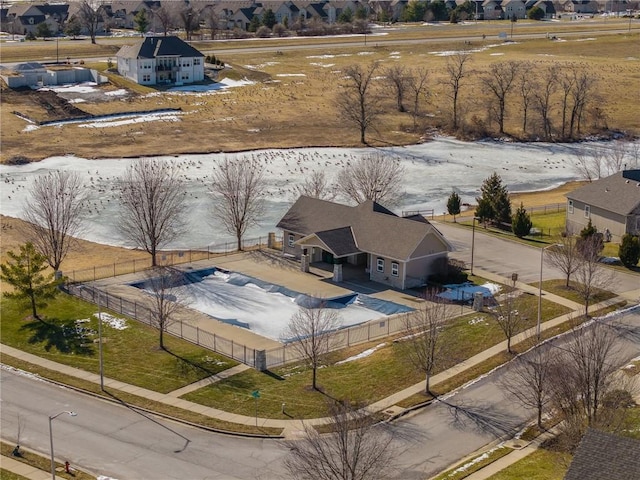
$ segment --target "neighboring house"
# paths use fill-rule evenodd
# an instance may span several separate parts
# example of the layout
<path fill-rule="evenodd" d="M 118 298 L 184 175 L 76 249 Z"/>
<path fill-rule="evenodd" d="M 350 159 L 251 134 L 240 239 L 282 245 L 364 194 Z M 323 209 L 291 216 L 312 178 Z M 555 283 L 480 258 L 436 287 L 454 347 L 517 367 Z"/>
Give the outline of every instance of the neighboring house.
<path fill-rule="evenodd" d="M 204 80 L 204 55 L 196 49 L 176 36 L 149 36 L 138 41 L 133 45 L 123 46 L 117 53 L 118 72 L 123 76 L 143 85 L 179 85 L 197 82 Z"/>
<path fill-rule="evenodd" d="M 542 9 L 545 13 L 545 18 L 548 19 L 555 17 L 556 13 L 556 3 L 551 0 L 539 0 L 533 5 Z"/>
<path fill-rule="evenodd" d="M 526 14 L 525 3 L 521 0 L 503 0 L 501 6 L 504 13 L 504 18 L 511 19 L 515 17 L 517 19 L 522 19 L 526 18 Z"/>
<path fill-rule="evenodd" d="M 588 224 L 589 219 L 599 232 L 604 232 L 608 229 L 614 241 L 620 241 L 622 236 L 627 233 L 636 235 L 640 234 L 640 170 L 625 170 L 605 178 L 594 181 L 567 194 L 567 205 L 566 222 L 567 230 L 577 233 Z"/>
<path fill-rule="evenodd" d="M 422 217 L 401 218 L 377 203 L 368 201 L 354 207 L 305 196 L 301 196 L 276 226 L 283 230 L 283 254 L 301 260 L 301 269 L 306 272 L 310 263 L 322 262 L 334 265 L 334 280 L 340 283 L 345 277 L 366 275 L 369 279 L 401 290 L 424 285 L 431 274 L 438 273 L 445 267 L 448 253 L 453 248 L 436 228 Z"/>
<path fill-rule="evenodd" d="M 482 3 L 483 11 L 483 20 L 493 20 L 502 19 L 504 14 L 501 6 L 502 0 L 486 0 Z"/>
<path fill-rule="evenodd" d="M 578 446 L 568 470 L 565 475 L 564 480 L 602 480 L 606 479 L 617 480 L 640 480 L 640 441 L 635 439 L 603 432 L 589 428 Z"/>

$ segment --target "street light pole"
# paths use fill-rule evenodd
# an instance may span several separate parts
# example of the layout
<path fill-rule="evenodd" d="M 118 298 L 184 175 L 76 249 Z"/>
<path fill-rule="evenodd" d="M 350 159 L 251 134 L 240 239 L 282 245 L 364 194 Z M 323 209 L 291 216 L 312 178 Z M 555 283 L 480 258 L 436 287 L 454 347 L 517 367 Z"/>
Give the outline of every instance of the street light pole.
<path fill-rule="evenodd" d="M 471 261 L 470 272 L 472 276 L 473 274 L 474 262 L 474 254 L 475 234 L 475 224 L 477 217 L 474 216 L 472 222 L 472 235 L 471 256 Z"/>
<path fill-rule="evenodd" d="M 72 411 L 64 411 L 57 414 L 48 417 L 49 421 L 50 448 L 51 472 L 51 476 L 52 480 L 55 480 L 55 470 L 54 449 L 52 428 L 52 421 L 59 416 L 65 413 L 71 416 L 77 416 L 77 413 Z"/>
<path fill-rule="evenodd" d="M 542 291 L 543 273 L 543 269 L 544 253 L 546 249 L 556 246 L 556 244 L 552 244 L 545 247 L 541 248 L 540 263 L 539 284 L 538 307 L 537 318 L 536 333 L 536 337 L 538 342 L 540 341 L 541 331 L 541 320 L 542 298 Z"/>
<path fill-rule="evenodd" d="M 100 291 L 98 291 L 98 324 L 99 346 L 99 363 L 100 379 L 100 383 L 101 391 L 104 391 L 104 386 L 103 363 L 103 348 L 102 329 L 101 308 L 100 295 Z"/>

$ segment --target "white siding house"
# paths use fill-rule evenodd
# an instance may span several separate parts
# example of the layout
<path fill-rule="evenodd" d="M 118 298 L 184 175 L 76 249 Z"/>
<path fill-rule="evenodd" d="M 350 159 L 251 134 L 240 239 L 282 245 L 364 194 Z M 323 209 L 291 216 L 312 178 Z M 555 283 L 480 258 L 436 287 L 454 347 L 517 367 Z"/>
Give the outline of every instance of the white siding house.
<path fill-rule="evenodd" d="M 197 82 L 204 80 L 204 55 L 196 49 L 179 38 L 174 36 L 156 36 L 143 38 L 134 45 L 124 46 L 117 53 L 118 72 L 123 76 L 129 78 L 139 84 L 144 85 L 180 85 Z"/>

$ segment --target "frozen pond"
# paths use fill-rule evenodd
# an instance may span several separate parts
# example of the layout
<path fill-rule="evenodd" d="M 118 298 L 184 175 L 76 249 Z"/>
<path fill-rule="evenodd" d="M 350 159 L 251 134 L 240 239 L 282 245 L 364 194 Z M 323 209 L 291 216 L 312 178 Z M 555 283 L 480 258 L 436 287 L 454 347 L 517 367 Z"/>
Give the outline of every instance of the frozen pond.
<path fill-rule="evenodd" d="M 558 144 L 539 143 L 527 144 L 488 142 L 463 142 L 444 137 L 427 143 L 402 147 L 391 147 L 378 150 L 400 159 L 405 168 L 405 188 L 403 201 L 393 210 L 400 214 L 402 210 L 433 209 L 437 215 L 446 211 L 446 201 L 452 190 L 456 190 L 464 202 L 473 203 L 483 180 L 495 171 L 500 175 L 510 191 L 546 190 L 579 177 L 575 167 L 575 151 L 598 146 L 608 147 L 607 143 Z M 118 202 L 114 190 L 116 180 L 131 163 L 131 159 L 103 159 L 93 160 L 67 156 L 50 158 L 37 163 L 18 166 L 0 165 L 0 214 L 22 218 L 26 193 L 34 177 L 55 169 L 75 170 L 82 176 L 91 192 L 91 207 L 81 238 L 108 244 L 128 246 L 116 230 Z M 265 203 L 265 213 L 259 225 L 249 230 L 247 238 L 262 236 L 275 229 L 275 225 L 295 199 L 294 190 L 310 172 L 321 169 L 334 179 L 345 165 L 374 149 L 316 148 L 284 150 L 264 150 L 226 156 L 252 156 L 265 165 L 268 193 Z M 194 154 L 174 157 L 157 157 L 164 160 L 174 160 L 183 164 L 187 184 L 189 209 L 187 234 L 167 247 L 176 248 L 198 248 L 234 241 L 232 237 L 217 223 L 211 212 L 215 208 L 209 185 L 214 163 L 223 158 L 225 154 Z"/>
<path fill-rule="evenodd" d="M 186 273 L 186 283 L 169 289 L 170 293 L 188 304 L 190 308 L 198 310 L 226 323 L 249 329 L 263 336 L 276 340 L 287 340 L 283 335 L 292 316 L 299 310 L 299 306 L 317 306 L 320 301 L 302 294 L 240 274 L 212 269 L 199 272 Z M 410 311 L 410 308 L 391 302 L 354 294 L 327 301 L 324 307 L 338 310 L 341 328 L 384 317 L 389 314 Z M 144 282 L 133 285 L 140 288 L 148 288 Z"/>

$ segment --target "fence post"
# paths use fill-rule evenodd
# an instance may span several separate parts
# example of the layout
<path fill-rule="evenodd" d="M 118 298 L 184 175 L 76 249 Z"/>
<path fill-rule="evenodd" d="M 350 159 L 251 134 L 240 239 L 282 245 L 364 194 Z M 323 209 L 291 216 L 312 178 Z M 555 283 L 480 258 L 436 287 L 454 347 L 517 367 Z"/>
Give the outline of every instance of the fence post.
<path fill-rule="evenodd" d="M 120 298 L 120 312 L 122 315 L 123 311 L 123 300 L 121 296 Z"/>
<path fill-rule="evenodd" d="M 207 245 L 207 260 L 211 259 L 210 258 L 210 247 L 211 246 Z"/>
<path fill-rule="evenodd" d="M 116 274 L 116 264 L 114 261 L 113 268 L 113 275 L 115 278 Z"/>
<path fill-rule="evenodd" d="M 133 259 L 133 272 L 135 275 L 136 271 L 136 259 Z"/>
<path fill-rule="evenodd" d="M 347 330 L 347 346 L 350 346 L 350 333 L 351 329 L 349 327 Z"/>
<path fill-rule="evenodd" d="M 216 343 L 216 335 L 214 332 L 213 337 L 213 350 L 217 352 Z"/>
<path fill-rule="evenodd" d="M 180 337 L 183 338 L 184 338 L 183 333 L 183 322 L 181 318 L 180 321 Z"/>
<path fill-rule="evenodd" d="M 93 280 L 95 281 L 96 279 L 96 268 L 94 264 L 93 270 L 94 276 Z"/>
<path fill-rule="evenodd" d="M 199 327 L 196 327 L 196 335 L 197 333 L 196 344 L 199 345 L 200 345 L 199 338 Z"/>
<path fill-rule="evenodd" d="M 231 358 L 234 359 L 234 343 L 232 339 L 231 342 Z"/>
<path fill-rule="evenodd" d="M 368 341 L 370 341 L 370 328 L 371 324 L 370 323 L 367 325 L 368 337 Z"/>

